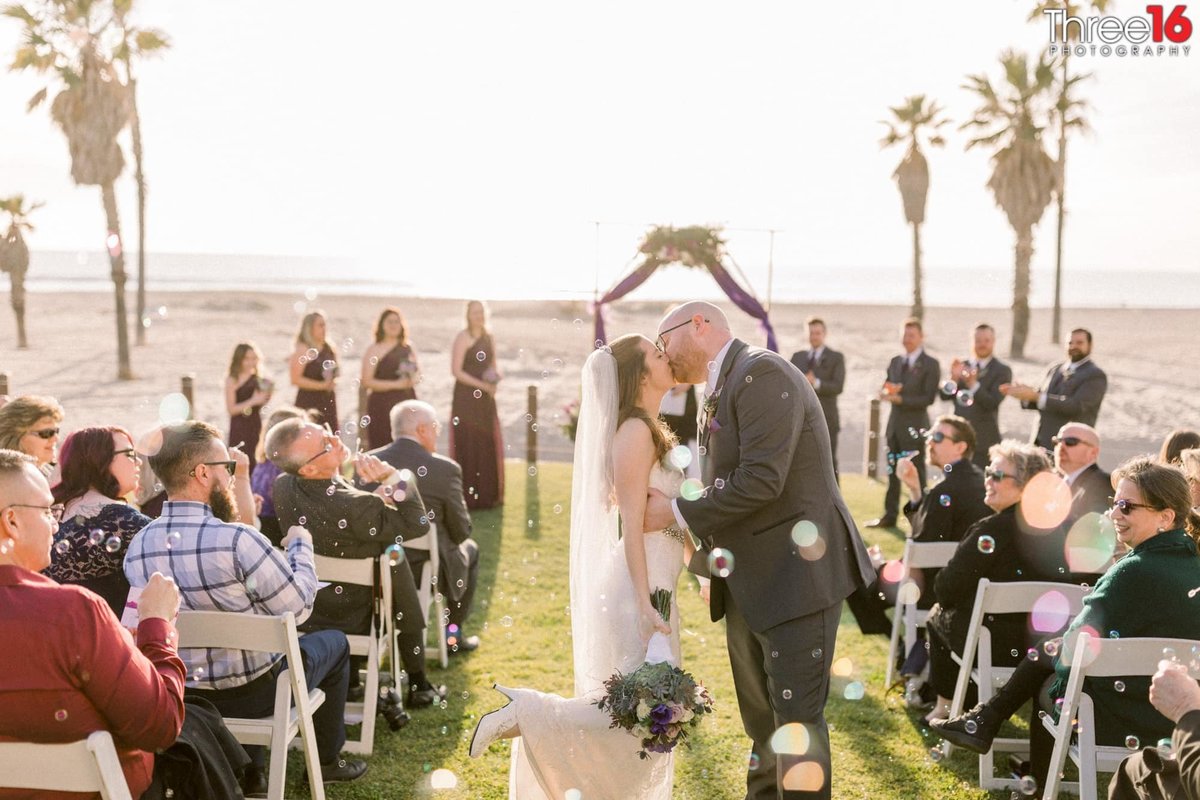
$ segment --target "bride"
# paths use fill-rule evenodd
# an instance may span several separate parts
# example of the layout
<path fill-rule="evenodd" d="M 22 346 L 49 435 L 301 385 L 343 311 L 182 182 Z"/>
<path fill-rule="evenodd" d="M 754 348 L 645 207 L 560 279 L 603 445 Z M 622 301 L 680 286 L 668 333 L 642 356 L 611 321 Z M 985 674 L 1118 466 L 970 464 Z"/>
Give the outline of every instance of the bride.
<path fill-rule="evenodd" d="M 657 753 L 639 760 L 640 740 L 626 730 L 610 728 L 610 717 L 593 703 L 604 694 L 603 682 L 615 672 L 629 673 L 645 660 L 649 638 L 657 631 L 669 637 L 671 664 L 680 665 L 678 608 L 675 599 L 676 586 L 690 542 L 679 528 L 643 532 L 642 522 L 649 488 L 677 497 L 683 473 L 665 460 L 676 441 L 657 416 L 662 397 L 675 384 L 666 355 L 642 335 L 627 335 L 592 353 L 582 370 L 582 398 L 575 446 L 571 519 L 570 577 L 575 696 L 569 699 L 533 690 L 494 687 L 511 702 L 481 717 L 471 742 L 470 755 L 478 758 L 496 739 L 519 737 L 513 746 L 510 774 L 510 800 L 559 800 L 574 788 L 589 799 L 670 798 L 673 774 L 672 753 Z M 660 587 L 673 593 L 669 625 L 651 605 L 651 593 Z"/>

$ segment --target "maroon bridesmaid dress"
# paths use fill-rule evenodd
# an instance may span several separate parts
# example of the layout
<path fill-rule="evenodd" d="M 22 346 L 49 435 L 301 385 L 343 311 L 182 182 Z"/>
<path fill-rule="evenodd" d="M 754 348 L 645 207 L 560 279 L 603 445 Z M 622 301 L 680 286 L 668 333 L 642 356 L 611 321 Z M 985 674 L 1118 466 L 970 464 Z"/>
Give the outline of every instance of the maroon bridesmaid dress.
<path fill-rule="evenodd" d="M 503 444 L 496 403 L 493 395 L 457 381 L 454 388 L 450 434 L 450 455 L 462 468 L 467 507 L 471 509 L 485 509 L 503 504 L 504 485 Z M 484 334 L 469 347 L 463 361 L 462 370 L 473 377 L 485 380 L 484 374 L 495 369 L 494 345 L 489 334 Z"/>
<path fill-rule="evenodd" d="M 390 419 L 390 412 L 395 405 L 405 400 L 416 399 L 416 394 L 413 388 L 369 392 L 367 407 L 367 414 L 370 419 L 366 433 L 369 450 L 382 447 L 392 442 Z M 373 375 L 376 380 L 393 380 L 414 376 L 416 372 L 416 364 L 412 357 L 412 349 L 407 345 L 397 345 L 378 360 Z"/>
<path fill-rule="evenodd" d="M 324 423 L 328 424 L 330 428 L 336 431 L 340 429 L 340 422 L 338 417 L 335 392 L 330 390 L 299 389 L 296 396 L 295 405 L 302 409 L 315 409 L 322 414 Z M 316 358 L 307 362 L 302 373 L 304 377 L 316 381 L 323 381 L 336 374 L 338 368 L 336 354 L 327 341 L 320 350 Z M 333 372 L 327 375 L 324 364 L 328 361 L 334 361 Z"/>
<path fill-rule="evenodd" d="M 227 445 L 231 448 L 238 447 L 249 457 L 250 472 L 252 472 L 256 464 L 255 453 L 262 431 L 261 405 L 246 408 L 241 414 L 231 416 Z M 259 375 L 252 375 L 235 390 L 235 402 L 242 403 L 249 399 L 260 387 Z"/>

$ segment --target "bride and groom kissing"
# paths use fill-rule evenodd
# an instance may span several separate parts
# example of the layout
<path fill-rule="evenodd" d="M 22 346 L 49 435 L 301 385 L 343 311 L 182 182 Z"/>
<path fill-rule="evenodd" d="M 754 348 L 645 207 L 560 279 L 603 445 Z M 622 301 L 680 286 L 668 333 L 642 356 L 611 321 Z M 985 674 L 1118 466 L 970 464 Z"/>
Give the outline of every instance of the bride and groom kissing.
<path fill-rule="evenodd" d="M 673 600 L 666 622 L 649 599 L 656 588 L 673 592 L 684 565 L 707 580 L 714 552 L 728 565 L 710 576 L 709 604 L 712 621 L 725 620 L 728 651 L 741 720 L 753 744 L 746 781 L 746 798 L 829 798 L 831 794 L 829 739 L 824 714 L 842 600 L 874 578 L 870 560 L 837 485 L 824 415 L 809 382 L 784 357 L 733 338 L 722 310 L 698 300 L 676 307 L 661 320 L 655 340 L 631 333 L 591 353 L 582 370 L 583 392 L 575 445 L 570 536 L 570 577 L 575 696 L 569 699 L 528 689 L 497 688 L 510 703 L 481 717 L 471 742 L 471 756 L 479 756 L 494 740 L 515 737 L 510 765 L 510 798 L 670 798 L 674 755 L 661 752 L 639 760 L 637 742 L 627 731 L 609 727 L 609 717 L 595 705 L 610 675 L 634 671 L 646 658 L 648 640 L 657 631 L 669 638 L 671 663 L 679 667 L 679 615 Z M 658 417 L 659 401 L 677 383 L 706 383 L 700 449 L 705 491 L 693 500 L 679 495 L 683 474 L 666 458 L 675 441 Z M 800 723 L 807 733 L 807 747 L 772 748 L 772 735 L 789 723 Z"/>

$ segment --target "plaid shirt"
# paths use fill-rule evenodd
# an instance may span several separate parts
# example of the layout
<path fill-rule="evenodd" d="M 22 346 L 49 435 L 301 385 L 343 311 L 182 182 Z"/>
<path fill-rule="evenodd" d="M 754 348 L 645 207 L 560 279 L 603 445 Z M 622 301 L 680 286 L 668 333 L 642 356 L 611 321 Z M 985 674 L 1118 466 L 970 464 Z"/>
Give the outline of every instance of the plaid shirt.
<path fill-rule="evenodd" d="M 184 609 L 278 615 L 293 612 L 299 623 L 309 615 L 318 589 L 311 545 L 307 541 L 292 540 L 285 557 L 258 531 L 243 524 L 223 522 L 215 517 L 207 504 L 188 501 L 169 501 L 164 504 L 162 516 L 148 524 L 131 540 L 124 564 L 125 575 L 132 587 L 144 587 L 155 571 L 173 578 L 181 593 Z M 179 653 L 187 668 L 188 688 L 223 689 L 242 685 L 266 672 L 281 655 L 219 648 L 180 648 Z"/>

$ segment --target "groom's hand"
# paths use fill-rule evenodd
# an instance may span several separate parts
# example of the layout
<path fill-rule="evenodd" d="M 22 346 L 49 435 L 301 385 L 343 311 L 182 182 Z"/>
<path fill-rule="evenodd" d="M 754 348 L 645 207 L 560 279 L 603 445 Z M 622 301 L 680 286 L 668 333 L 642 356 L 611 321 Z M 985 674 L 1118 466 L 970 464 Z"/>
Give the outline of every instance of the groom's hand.
<path fill-rule="evenodd" d="M 670 500 L 665 494 L 656 489 L 650 489 L 647 495 L 646 507 L 643 524 L 643 531 L 655 531 L 663 529 L 674 523 L 675 519 Z"/>

